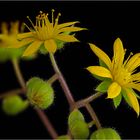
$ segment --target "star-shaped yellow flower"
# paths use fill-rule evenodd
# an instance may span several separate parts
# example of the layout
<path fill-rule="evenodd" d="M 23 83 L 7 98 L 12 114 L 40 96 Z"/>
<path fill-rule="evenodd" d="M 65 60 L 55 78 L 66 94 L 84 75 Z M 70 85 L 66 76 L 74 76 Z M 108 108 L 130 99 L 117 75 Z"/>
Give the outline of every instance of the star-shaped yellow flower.
<path fill-rule="evenodd" d="M 67 35 L 63 33 L 68 32 L 74 32 L 84 30 L 84 28 L 76 27 L 72 26 L 78 21 L 74 22 L 70 22 L 59 24 L 58 23 L 59 18 L 61 14 L 59 13 L 57 17 L 54 22 L 54 10 L 52 10 L 52 20 L 51 22 L 48 18 L 48 14 L 46 14 L 41 11 L 39 15 L 36 18 L 36 24 L 35 24 L 31 21 L 29 17 L 28 18 L 31 23 L 33 27 L 33 29 L 29 27 L 26 25 L 30 32 L 25 33 L 21 34 L 18 35 L 18 38 L 26 42 L 26 39 L 30 40 L 30 44 L 25 51 L 23 55 L 24 56 L 28 56 L 36 52 L 40 47 L 43 44 L 47 51 L 51 53 L 55 53 L 57 49 L 56 39 L 57 40 L 58 40 L 66 42 L 75 42 L 79 41 L 73 36 L 75 35 Z"/>
<path fill-rule="evenodd" d="M 90 72 L 95 75 L 102 77 L 107 78 L 111 80 L 111 82 L 107 90 L 107 94 L 108 94 L 107 98 L 109 98 L 113 99 L 117 97 L 121 94 L 122 94 L 122 91 L 125 91 L 129 105 L 136 111 L 137 115 L 139 115 L 139 104 L 137 98 L 137 96 L 133 89 L 140 91 L 140 72 L 136 73 L 136 69 L 139 65 L 140 67 L 140 53 L 138 53 L 134 55 L 131 57 L 132 53 L 124 62 L 125 51 L 126 52 L 124 48 L 123 47 L 122 41 L 118 38 L 117 38 L 114 43 L 113 49 L 114 51 L 114 55 L 112 59 L 112 61 L 107 54 L 93 44 L 89 44 L 92 50 L 98 57 L 101 60 L 105 63 L 106 67 L 100 66 L 90 66 L 86 69 Z"/>

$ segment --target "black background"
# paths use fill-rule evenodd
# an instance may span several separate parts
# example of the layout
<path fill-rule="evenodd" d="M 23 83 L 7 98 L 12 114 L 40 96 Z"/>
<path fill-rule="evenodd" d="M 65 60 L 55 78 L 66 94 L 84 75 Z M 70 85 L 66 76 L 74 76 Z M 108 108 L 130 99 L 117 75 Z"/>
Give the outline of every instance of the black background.
<path fill-rule="evenodd" d="M 87 43 L 92 42 L 101 48 L 112 57 L 112 48 L 114 40 L 119 36 L 123 42 L 124 46 L 127 50 L 128 56 L 131 51 L 135 53 L 140 52 L 140 20 L 139 22 L 140 14 L 140 2 L 90 2 L 86 1 L 81 2 L 71 1 L 72 2 L 64 1 L 50 1 L 42 2 L 44 1 L 24 2 L 7 2 L 0 2 L 0 22 L 5 21 L 9 22 L 16 20 L 24 21 L 28 24 L 29 22 L 26 18 L 27 14 L 33 21 L 40 10 L 46 12 L 50 12 L 53 7 L 57 12 L 61 12 L 60 23 L 71 21 L 81 21 L 77 26 L 85 27 L 89 29 L 88 31 L 82 31 L 76 34 L 76 37 L 82 42 L 78 43 L 73 43 L 67 44 L 63 50 L 59 51 L 55 54 L 58 64 L 71 90 L 75 99 L 76 100 L 84 98 L 92 94 L 94 89 L 99 82 L 99 81 L 95 79 L 84 69 L 88 66 L 97 64 L 98 60 L 90 49 Z M 124 139 L 140 138 L 140 119 L 137 117 L 135 112 L 126 105 L 123 101 L 116 111 L 111 101 L 104 98 L 107 96 L 104 96 L 91 103 L 96 112 L 101 122 L 103 127 L 111 127 L 116 129 Z M 39 118 L 34 110 L 30 106 L 26 111 L 15 117 L 10 117 L 6 115 L 0 110 L 0 138 L 50 138 Z M 53 86 L 55 90 L 55 102 L 49 109 L 45 111 L 59 134 L 59 135 L 66 134 L 68 111 L 68 104 L 61 88 L 57 81 Z M 20 65 L 25 79 L 26 80 L 33 76 L 38 76 L 44 79 L 51 77 L 54 73 L 48 56 L 39 55 L 39 57 L 32 61 L 21 61 Z M 5 91 L 19 87 L 19 85 L 16 79 L 11 63 L 8 62 L 4 64 L 0 64 L 0 89 L 1 93 Z M 87 114 L 84 115 L 88 118 Z M 85 110 L 81 110 L 85 113 Z"/>

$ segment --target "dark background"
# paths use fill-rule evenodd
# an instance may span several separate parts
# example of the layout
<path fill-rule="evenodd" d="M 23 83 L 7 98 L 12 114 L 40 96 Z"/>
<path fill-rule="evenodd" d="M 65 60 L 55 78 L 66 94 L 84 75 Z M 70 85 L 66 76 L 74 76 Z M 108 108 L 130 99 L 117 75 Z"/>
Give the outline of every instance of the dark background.
<path fill-rule="evenodd" d="M 50 12 L 53 7 L 57 12 L 61 12 L 60 22 L 77 21 L 81 23 L 76 25 L 90 29 L 87 31 L 82 31 L 76 34 L 76 36 L 82 43 L 73 43 L 67 44 L 63 50 L 59 51 L 55 54 L 58 64 L 71 90 L 75 99 L 76 100 L 84 98 L 92 94 L 94 89 L 99 82 L 99 81 L 95 79 L 84 69 L 88 66 L 97 64 L 98 60 L 90 49 L 87 43 L 92 42 L 101 48 L 112 57 L 112 48 L 114 40 L 119 36 L 123 42 L 124 46 L 127 50 L 128 56 L 131 51 L 135 53 L 140 51 L 140 20 L 139 22 L 140 14 L 140 2 L 90 2 L 86 1 L 81 2 L 71 1 L 45 1 L 47 2 L 40 1 L 28 2 L 0 2 L 0 21 L 6 21 L 8 22 L 16 20 L 20 20 L 25 22 L 29 25 L 26 16 L 30 16 L 33 21 L 40 10 L 46 12 Z M 123 139 L 140 138 L 140 118 L 137 118 L 136 114 L 126 103 L 122 102 L 120 106 L 115 111 L 111 100 L 107 100 L 104 96 L 91 103 L 96 112 L 101 122 L 103 127 L 111 127 L 116 129 L 120 134 Z M 0 138 L 50 138 L 39 118 L 34 110 L 30 106 L 26 111 L 15 117 L 10 117 L 6 115 L 0 110 Z M 66 133 L 68 112 L 68 105 L 65 97 L 57 81 L 53 86 L 55 90 L 55 102 L 46 112 L 57 131 L 61 135 Z M 53 70 L 48 56 L 40 55 L 39 58 L 32 61 L 21 61 L 20 65 L 25 79 L 26 80 L 33 76 L 38 76 L 44 79 L 47 79 L 52 76 L 54 72 Z M 0 89 L 1 93 L 5 91 L 19 87 L 11 63 L 8 62 L 4 64 L 0 64 Z M 85 115 L 89 118 L 86 113 Z"/>

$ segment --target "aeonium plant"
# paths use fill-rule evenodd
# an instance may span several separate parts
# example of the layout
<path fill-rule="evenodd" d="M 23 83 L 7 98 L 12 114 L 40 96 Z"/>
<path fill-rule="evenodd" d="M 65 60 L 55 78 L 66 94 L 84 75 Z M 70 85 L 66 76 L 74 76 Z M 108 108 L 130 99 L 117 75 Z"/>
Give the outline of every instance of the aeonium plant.
<path fill-rule="evenodd" d="M 100 122 L 93 108 L 90 103 L 95 100 L 99 97 L 107 93 L 107 99 L 113 99 L 113 102 L 116 108 L 118 107 L 123 97 L 130 107 L 132 107 L 139 117 L 139 104 L 137 99 L 139 98 L 138 94 L 134 90 L 140 91 L 140 76 L 139 72 L 136 72 L 136 68 L 140 65 L 140 54 L 138 53 L 130 57 L 130 56 L 124 61 L 126 51 L 123 47 L 122 41 L 118 38 L 115 40 L 113 48 L 114 54 L 112 61 L 107 54 L 100 49 L 95 45 L 90 43 L 89 45 L 94 53 L 99 59 L 99 66 L 90 66 L 86 68 L 93 76 L 101 81 L 101 82 L 94 91 L 98 91 L 87 98 L 76 101 L 75 100 L 58 66 L 54 55 L 56 51 L 64 47 L 65 43 L 74 42 L 80 42 L 75 36 L 75 32 L 86 30 L 86 28 L 78 27 L 74 25 L 79 21 L 69 22 L 59 24 L 59 18 L 61 14 L 59 13 L 55 19 L 54 14 L 54 9 L 52 9 L 51 21 L 49 18 L 48 14 L 41 11 L 36 17 L 36 23 L 34 24 L 31 19 L 27 17 L 29 19 L 31 27 L 24 22 L 24 26 L 30 31 L 25 33 L 23 29 L 21 32 L 22 23 L 21 26 L 18 21 L 16 22 L 12 22 L 11 25 L 4 23 L 1 25 L 0 44 L 0 54 L 1 52 L 0 60 L 3 62 L 10 60 L 12 62 L 15 73 L 19 83 L 21 87 L 17 89 L 10 91 L 0 95 L 0 97 L 2 100 L 2 108 L 4 112 L 8 115 L 14 116 L 24 111 L 30 104 L 37 113 L 50 134 L 51 138 L 56 139 L 98 139 L 96 140 L 103 139 L 105 140 L 110 139 L 116 139 L 120 140 L 122 138 L 119 134 L 115 129 L 103 127 Z M 57 92 L 53 87 L 53 83 L 58 80 L 64 92 L 64 94 L 69 105 L 69 116 L 66 116 L 68 127 L 67 134 L 60 135 L 57 133 L 49 119 L 45 113 L 44 110 L 49 108 L 55 101 L 54 99 Z M 28 81 L 25 81 L 23 76 L 20 70 L 19 63 L 21 59 L 39 57 L 39 52 L 45 55 L 49 55 L 52 66 L 54 70 L 54 75 L 48 79 L 44 79 L 36 76 L 32 76 Z M 84 113 L 82 113 L 81 108 L 85 108 L 90 116 L 92 121 L 88 122 Z M 97 126 L 95 130 L 92 129 L 93 126 Z M 29 61 L 30 59 L 26 59 Z"/>

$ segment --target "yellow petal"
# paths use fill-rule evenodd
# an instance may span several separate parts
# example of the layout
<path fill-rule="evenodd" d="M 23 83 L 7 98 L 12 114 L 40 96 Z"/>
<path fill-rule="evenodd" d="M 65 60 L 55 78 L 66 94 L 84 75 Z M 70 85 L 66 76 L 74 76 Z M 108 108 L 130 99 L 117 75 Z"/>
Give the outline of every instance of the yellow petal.
<path fill-rule="evenodd" d="M 45 48 L 46 48 L 49 53 L 55 53 L 55 52 L 57 48 L 57 46 L 54 40 L 52 39 L 48 40 L 47 39 L 44 43 Z"/>
<path fill-rule="evenodd" d="M 108 95 L 107 98 L 111 98 L 111 99 L 116 97 L 120 94 L 121 90 L 121 87 L 118 83 L 114 82 L 109 86 L 107 93 L 108 91 Z"/>
<path fill-rule="evenodd" d="M 24 56 L 29 56 L 35 53 L 39 48 L 42 43 L 41 41 L 35 41 L 29 45 L 25 51 L 23 55 Z"/>
<path fill-rule="evenodd" d="M 98 76 L 110 78 L 112 78 L 112 76 L 109 70 L 103 67 L 99 66 L 89 66 L 87 69 L 89 72 Z"/>
<path fill-rule="evenodd" d="M 84 30 L 86 30 L 86 28 L 74 27 L 64 27 L 66 28 L 62 28 L 57 31 L 56 34 L 58 34 L 62 32 L 74 32 Z"/>
<path fill-rule="evenodd" d="M 56 39 L 66 42 L 78 42 L 78 40 L 72 35 L 68 35 L 60 34 L 56 36 Z"/>
<path fill-rule="evenodd" d="M 21 41 L 18 41 L 18 43 L 14 45 L 11 46 L 12 48 L 19 48 L 24 46 L 34 41 L 34 40 L 30 38 L 27 38 Z M 9 46 L 9 47 L 10 47 L 10 46 Z"/>
<path fill-rule="evenodd" d="M 33 32 L 29 32 L 25 33 L 21 33 L 17 35 L 18 40 L 19 39 L 28 38 L 33 36 Z"/>
<path fill-rule="evenodd" d="M 139 66 L 140 66 L 140 53 L 138 53 L 136 54 L 130 58 L 130 59 L 127 63 L 125 67 L 127 69 L 129 70 L 127 71 L 132 71 Z"/>
<path fill-rule="evenodd" d="M 130 87 L 140 92 L 140 84 L 138 83 L 134 83 L 130 82 L 132 83 L 127 84 L 127 87 Z"/>
<path fill-rule="evenodd" d="M 130 90 L 126 89 L 127 95 L 130 101 L 133 108 L 139 117 L 139 103 L 134 93 Z"/>
<path fill-rule="evenodd" d="M 76 23 L 80 23 L 77 21 L 73 22 L 70 22 L 64 23 L 57 25 L 57 29 L 63 28 L 69 26 L 74 25 Z"/>
<path fill-rule="evenodd" d="M 114 43 L 113 50 L 114 48 L 114 57 L 113 58 L 115 62 L 115 65 L 120 66 L 123 64 L 124 57 L 125 53 L 122 42 L 119 38 L 117 38 Z"/>
<path fill-rule="evenodd" d="M 140 72 L 134 74 L 132 74 L 131 77 L 133 81 L 140 80 Z"/>
<path fill-rule="evenodd" d="M 107 65 L 110 70 L 111 68 L 111 61 L 107 54 L 93 44 L 89 44 L 91 49 L 92 49 L 92 50 L 97 56 L 98 58 L 99 56 L 99 60 L 100 59 Z"/>

